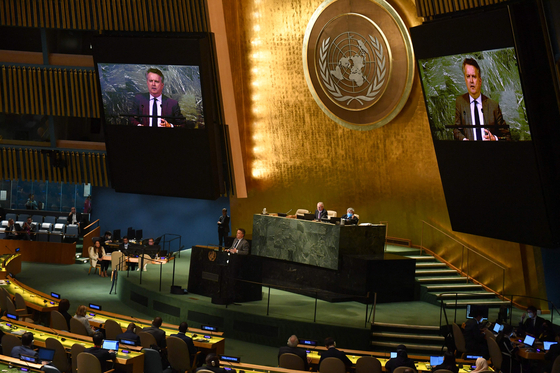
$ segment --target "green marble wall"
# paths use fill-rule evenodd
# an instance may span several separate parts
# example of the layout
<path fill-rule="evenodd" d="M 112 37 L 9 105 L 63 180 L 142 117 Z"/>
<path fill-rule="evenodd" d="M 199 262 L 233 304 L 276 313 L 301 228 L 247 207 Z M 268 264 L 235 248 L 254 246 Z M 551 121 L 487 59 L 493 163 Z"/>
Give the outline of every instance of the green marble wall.
<path fill-rule="evenodd" d="M 341 254 L 381 254 L 384 248 L 385 225 L 365 226 L 341 226 L 325 223 L 256 214 L 253 219 L 253 229 L 251 254 L 254 255 L 312 265 L 335 270 L 339 270 L 339 258 Z"/>

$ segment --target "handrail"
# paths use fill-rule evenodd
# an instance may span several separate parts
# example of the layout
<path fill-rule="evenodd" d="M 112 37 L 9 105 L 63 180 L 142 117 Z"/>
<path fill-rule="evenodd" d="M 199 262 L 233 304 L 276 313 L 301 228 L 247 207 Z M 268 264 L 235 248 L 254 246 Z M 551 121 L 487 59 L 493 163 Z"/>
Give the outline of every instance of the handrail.
<path fill-rule="evenodd" d="M 490 258 L 478 252 L 451 236 L 444 231 L 438 228 L 423 220 L 421 222 L 431 227 L 439 232 L 443 234 L 457 243 L 468 249 L 478 255 L 491 262 L 502 269 L 508 269 Z M 421 243 L 422 248 L 423 246 L 422 242 L 423 240 L 423 236 L 422 234 Z"/>
<path fill-rule="evenodd" d="M 86 230 L 95 224 L 98 224 L 99 223 L 99 219 L 95 220 L 94 222 L 92 222 L 87 226 L 83 228 L 84 232 Z"/>
<path fill-rule="evenodd" d="M 466 245 L 439 228 L 421 219 L 422 224 L 421 239 L 420 253 L 425 250 L 423 242 L 424 236 L 424 225 L 428 226 L 447 237 L 456 243 L 462 246 L 461 259 L 461 264 L 460 271 L 466 275 L 467 283 L 469 280 L 469 278 L 475 278 L 470 276 L 469 257 L 471 252 L 475 254 L 498 267 L 502 270 L 502 288 L 499 294 L 503 296 L 505 289 L 505 282 L 506 270 L 507 268 L 494 260 Z M 467 249 L 466 268 L 466 272 L 464 266 L 464 249 Z"/>

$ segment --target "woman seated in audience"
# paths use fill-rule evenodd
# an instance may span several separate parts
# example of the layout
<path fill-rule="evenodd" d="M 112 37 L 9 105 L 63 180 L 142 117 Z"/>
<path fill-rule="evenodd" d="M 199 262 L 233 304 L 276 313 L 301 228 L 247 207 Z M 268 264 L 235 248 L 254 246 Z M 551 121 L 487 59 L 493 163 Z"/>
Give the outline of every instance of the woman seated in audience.
<path fill-rule="evenodd" d="M 225 369 L 220 367 L 220 361 L 218 357 L 213 353 L 211 353 L 206 356 L 206 365 L 201 367 L 197 369 L 197 372 L 201 370 L 209 370 L 215 373 L 234 373 L 236 372 L 233 368 L 229 371 L 225 370 Z"/>
<path fill-rule="evenodd" d="M 443 363 L 439 365 L 432 368 L 432 372 L 434 372 L 440 369 L 445 369 L 453 372 L 454 373 L 458 373 L 459 369 L 456 363 L 455 357 L 453 353 L 447 352 L 444 355 L 444 359 Z"/>
<path fill-rule="evenodd" d="M 102 277 L 107 277 L 107 271 L 110 261 L 101 259 L 106 255 L 104 248 L 101 246 L 101 242 L 98 240 L 94 242 L 94 246 L 92 246 L 88 249 L 91 265 L 92 267 L 96 267 L 98 263 L 100 266 L 100 270 L 99 275 Z"/>
<path fill-rule="evenodd" d="M 74 318 L 81 322 L 84 326 L 89 336 L 93 336 L 95 332 L 91 327 L 88 320 L 86 316 L 87 310 L 87 309 L 84 305 L 80 305 L 77 310 L 75 315 Z"/>
<path fill-rule="evenodd" d="M 485 358 L 479 357 L 476 361 L 476 368 L 470 373 L 476 373 L 486 371 L 488 371 L 488 364 Z"/>

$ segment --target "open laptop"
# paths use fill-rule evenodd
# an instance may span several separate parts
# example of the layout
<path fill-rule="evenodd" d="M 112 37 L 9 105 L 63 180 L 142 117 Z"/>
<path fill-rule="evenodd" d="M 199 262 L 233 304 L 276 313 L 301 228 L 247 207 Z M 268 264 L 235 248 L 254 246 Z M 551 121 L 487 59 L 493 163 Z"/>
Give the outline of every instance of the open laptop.
<path fill-rule="evenodd" d="M 534 340 L 535 342 L 535 337 L 529 336 L 531 335 L 526 335 L 525 339 L 523 340 L 523 344 L 525 344 L 527 346 L 533 346 Z"/>
<path fill-rule="evenodd" d="M 430 365 L 433 367 L 443 364 L 444 357 L 442 356 L 430 356 Z"/>
<path fill-rule="evenodd" d="M 37 358 L 38 362 L 45 362 L 50 363 L 54 360 L 55 350 L 46 348 L 39 347 L 38 351 L 38 355 Z"/>
<path fill-rule="evenodd" d="M 557 342 L 550 342 L 544 341 L 543 344 L 544 346 L 544 350 L 547 351 L 549 350 L 551 346 L 557 344 Z"/>
<path fill-rule="evenodd" d="M 104 349 L 118 351 L 119 346 L 119 342 L 115 340 L 104 340 L 102 347 Z"/>
<path fill-rule="evenodd" d="M 495 323 L 493 328 L 493 332 L 496 334 L 497 334 L 501 331 L 502 331 L 504 326 L 498 323 Z"/>

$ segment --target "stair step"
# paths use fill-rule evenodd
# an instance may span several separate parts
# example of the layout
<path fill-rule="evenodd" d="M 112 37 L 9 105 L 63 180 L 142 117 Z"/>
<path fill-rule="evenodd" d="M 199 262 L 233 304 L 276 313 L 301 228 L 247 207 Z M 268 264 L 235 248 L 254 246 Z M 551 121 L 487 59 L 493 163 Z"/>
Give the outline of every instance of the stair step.
<path fill-rule="evenodd" d="M 479 290 L 483 289 L 481 285 L 469 283 L 464 283 L 462 284 L 443 284 L 423 285 L 427 290 L 432 292 L 434 291 L 438 291 L 453 292 L 471 290 Z"/>
<path fill-rule="evenodd" d="M 415 350 L 441 351 L 442 346 L 440 345 L 431 345 L 413 344 L 407 343 L 406 346 L 408 351 Z M 401 344 L 402 343 L 397 343 L 372 341 L 370 342 L 372 346 L 381 347 L 388 347 L 396 350 L 397 346 Z"/>
<path fill-rule="evenodd" d="M 417 262 L 416 264 L 416 268 L 448 268 L 448 267 L 445 263 L 437 262 Z"/>
<path fill-rule="evenodd" d="M 463 301 L 458 301 L 457 303 L 457 307 L 465 307 L 468 305 L 483 305 L 494 306 L 509 305 L 510 303 L 509 301 L 495 300 L 467 300 Z M 454 307 L 456 302 L 452 301 L 447 301 L 445 302 L 444 302 L 446 307 Z"/>
<path fill-rule="evenodd" d="M 414 259 L 418 261 L 433 261 L 437 260 L 432 256 L 428 255 L 408 255 L 405 257 L 412 259 Z"/>
<path fill-rule="evenodd" d="M 439 326 L 416 325 L 399 324 L 389 323 L 380 322 L 376 322 L 373 324 L 373 328 L 377 327 L 390 328 L 398 328 L 412 330 L 417 330 L 434 331 L 439 332 L 440 329 Z"/>
<path fill-rule="evenodd" d="M 441 336 L 431 335 L 408 334 L 404 333 L 379 332 L 371 332 L 372 337 L 382 338 L 401 339 L 406 340 L 415 339 L 422 340 L 426 340 L 434 342 L 442 342 L 445 338 Z"/>
<path fill-rule="evenodd" d="M 464 277 L 458 276 L 448 277 L 440 276 L 438 277 L 422 277 L 416 278 L 416 282 L 417 281 L 421 283 L 440 282 L 461 282 L 466 283 L 467 279 Z"/>
<path fill-rule="evenodd" d="M 416 276 L 429 275 L 446 275 L 457 274 L 456 270 L 450 269 L 416 269 L 415 272 Z"/>

